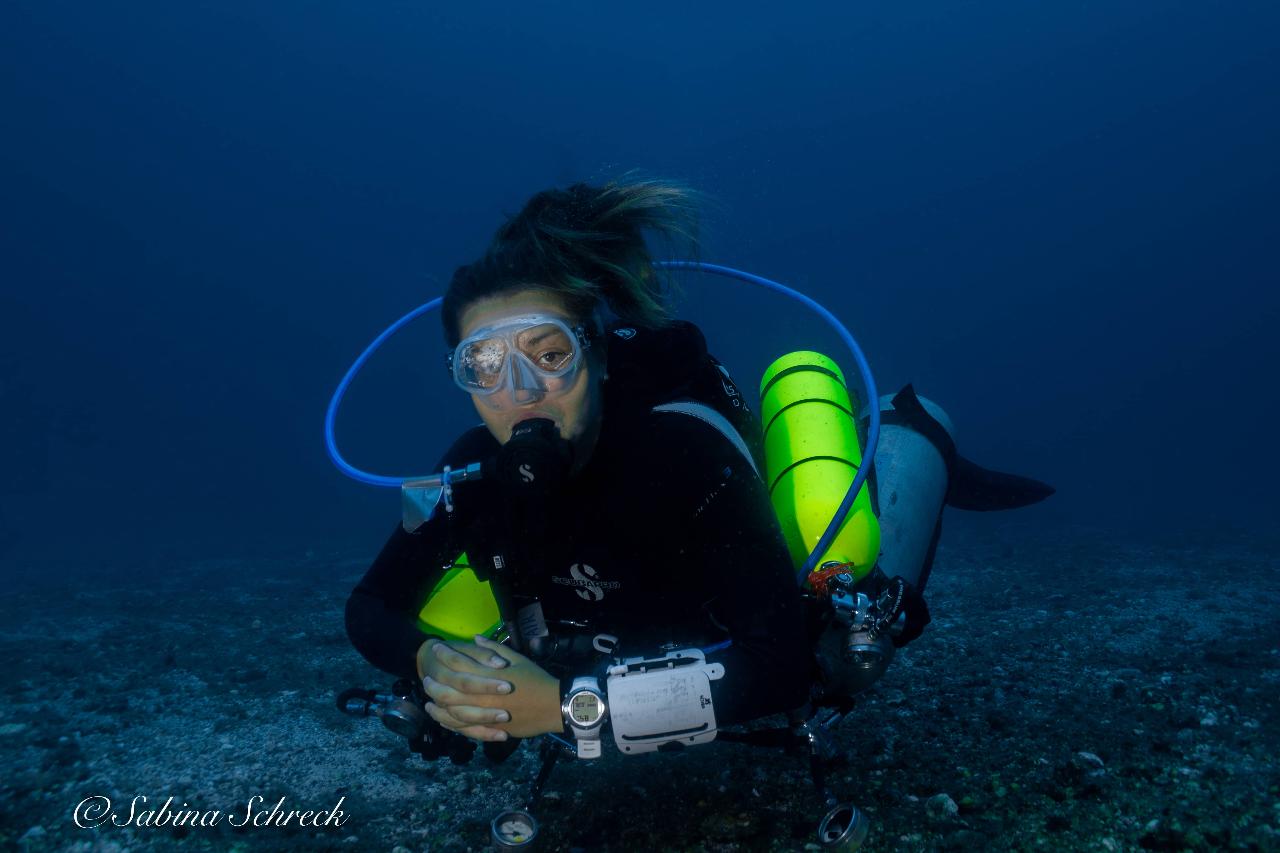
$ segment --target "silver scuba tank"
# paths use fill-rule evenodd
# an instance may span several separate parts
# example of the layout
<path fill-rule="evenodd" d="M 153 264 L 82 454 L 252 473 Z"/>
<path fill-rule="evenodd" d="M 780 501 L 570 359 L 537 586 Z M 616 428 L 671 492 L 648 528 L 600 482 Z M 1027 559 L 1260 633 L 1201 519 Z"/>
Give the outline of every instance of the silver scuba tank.
<path fill-rule="evenodd" d="M 878 564 L 887 577 L 901 577 L 917 588 L 921 587 L 921 575 L 933 546 L 949 484 L 949 461 L 944 455 L 944 449 L 954 454 L 954 428 L 946 412 L 934 402 L 915 394 L 908 385 L 900 394 L 880 396 L 881 429 L 874 459 L 878 513 L 881 532 L 881 551 Z"/>

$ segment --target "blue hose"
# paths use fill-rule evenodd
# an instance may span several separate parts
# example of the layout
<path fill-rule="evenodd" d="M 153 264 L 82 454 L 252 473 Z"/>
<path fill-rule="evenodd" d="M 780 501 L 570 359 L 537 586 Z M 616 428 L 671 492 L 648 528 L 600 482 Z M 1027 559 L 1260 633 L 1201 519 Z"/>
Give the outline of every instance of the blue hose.
<path fill-rule="evenodd" d="M 880 418 L 876 385 L 863 352 L 847 328 L 830 312 L 808 296 L 772 280 L 725 266 L 695 261 L 659 261 L 654 266 L 674 270 L 693 270 L 733 278 L 771 290 L 797 300 L 818 314 L 836 331 L 855 358 L 867 396 L 870 419 L 862 462 L 850 487 L 822 537 L 797 575 L 798 582 L 803 583 L 821 555 L 827 551 L 842 525 L 870 471 L 879 436 Z M 363 351 L 340 381 L 327 408 L 324 425 L 326 447 L 330 458 L 340 471 L 355 480 L 375 486 L 400 488 L 404 481 L 415 477 L 396 477 L 377 475 L 362 471 L 346 462 L 337 447 L 334 427 L 339 406 L 349 386 L 372 355 L 385 341 L 413 320 L 440 307 L 443 298 L 437 298 L 410 311 L 385 330 Z"/>
<path fill-rule="evenodd" d="M 360 470 L 346 462 L 337 447 L 334 427 L 339 406 L 350 384 L 376 350 L 388 339 L 411 321 L 439 307 L 443 300 L 440 296 L 407 313 L 384 331 L 366 348 L 351 366 L 338 385 L 327 408 L 324 425 L 326 447 L 330 458 L 340 471 L 355 480 L 375 486 L 400 488 L 404 481 L 416 477 L 394 477 L 371 474 Z"/>
<path fill-rule="evenodd" d="M 777 292 L 797 300 L 821 316 L 838 334 L 851 352 L 858 367 L 867 397 L 870 416 L 866 446 L 854 480 L 824 533 L 797 575 L 797 581 L 802 584 L 813 569 L 821 555 L 827 551 L 848 514 L 860 489 L 870 472 L 880 431 L 880 417 L 877 387 L 864 354 L 848 329 L 827 309 L 806 295 L 769 279 L 724 266 L 694 261 L 669 261 L 656 263 L 660 267 L 680 270 L 691 269 L 737 279 Z"/>

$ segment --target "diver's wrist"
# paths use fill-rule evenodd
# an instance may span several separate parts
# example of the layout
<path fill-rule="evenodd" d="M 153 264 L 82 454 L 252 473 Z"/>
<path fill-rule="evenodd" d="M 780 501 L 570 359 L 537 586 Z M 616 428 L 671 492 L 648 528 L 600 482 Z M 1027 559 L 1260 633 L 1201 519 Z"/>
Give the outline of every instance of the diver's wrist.
<path fill-rule="evenodd" d="M 564 712 L 564 702 L 570 692 L 576 676 L 572 674 L 568 674 L 559 678 L 554 712 L 555 726 L 551 733 L 572 737 L 572 732 L 567 723 Z"/>
<path fill-rule="evenodd" d="M 540 717 L 543 721 L 542 729 L 544 733 L 555 734 L 562 734 L 567 731 L 565 727 L 561 711 L 561 697 L 560 682 L 552 676 L 547 679 L 548 685 L 545 691 L 545 699 L 540 701 Z"/>

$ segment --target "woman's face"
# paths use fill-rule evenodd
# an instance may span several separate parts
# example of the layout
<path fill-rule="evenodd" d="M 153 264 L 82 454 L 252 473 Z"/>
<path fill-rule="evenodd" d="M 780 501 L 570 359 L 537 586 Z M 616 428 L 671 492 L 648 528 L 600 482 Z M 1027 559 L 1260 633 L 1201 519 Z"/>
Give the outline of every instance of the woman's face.
<path fill-rule="evenodd" d="M 590 455 L 598 438 L 603 407 L 603 389 L 604 371 L 596 349 L 585 351 L 572 383 L 556 390 L 531 393 L 524 389 L 518 402 L 506 386 L 486 395 L 471 394 L 477 412 L 493 436 L 503 445 L 508 441 L 516 424 L 528 418 L 545 418 L 554 422 L 561 436 L 574 445 L 576 468 Z M 462 313 L 460 320 L 461 337 L 465 340 L 478 330 L 498 325 L 507 318 L 538 314 L 558 317 L 571 327 L 582 321 L 570 315 L 556 294 L 533 290 L 525 290 L 479 300 L 470 304 Z"/>

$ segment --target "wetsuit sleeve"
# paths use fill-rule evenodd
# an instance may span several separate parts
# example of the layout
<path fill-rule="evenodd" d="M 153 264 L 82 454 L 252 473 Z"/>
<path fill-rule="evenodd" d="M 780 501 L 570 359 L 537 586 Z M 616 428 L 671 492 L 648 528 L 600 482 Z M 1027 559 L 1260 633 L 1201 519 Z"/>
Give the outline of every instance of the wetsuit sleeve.
<path fill-rule="evenodd" d="M 467 523 L 460 508 L 452 517 L 441 511 L 415 533 L 408 533 L 398 523 L 370 568 L 354 589 L 346 603 L 345 620 L 348 637 L 358 652 L 375 667 L 399 677 L 416 677 L 416 652 L 427 636 L 418 627 L 417 616 L 431 591 L 461 549 L 457 532 Z M 484 430 L 482 437 L 473 430 L 463 436 L 445 455 L 436 470 L 441 470 L 445 464 L 458 465 L 478 460 L 496 445 Z"/>
<path fill-rule="evenodd" d="M 423 530 L 410 535 L 398 524 L 371 567 L 352 592 L 346 604 L 345 620 L 348 636 L 354 647 L 373 666 L 399 677 L 413 677 L 416 673 L 416 652 L 427 636 L 418 628 L 416 617 L 431 590 L 444 574 L 446 564 L 455 555 L 448 555 L 446 522 L 440 513 Z"/>
<path fill-rule="evenodd" d="M 679 531 L 682 570 L 697 577 L 707 615 L 730 635 L 732 646 L 708 657 L 724 665 L 725 675 L 711 686 L 718 724 L 731 724 L 797 708 L 808 701 L 813 659 L 807 643 L 801 599 L 790 557 L 764 484 L 743 455 L 717 429 L 683 413 L 662 413 L 655 432 L 670 464 L 662 466 L 670 479 L 663 490 L 673 529 Z"/>

